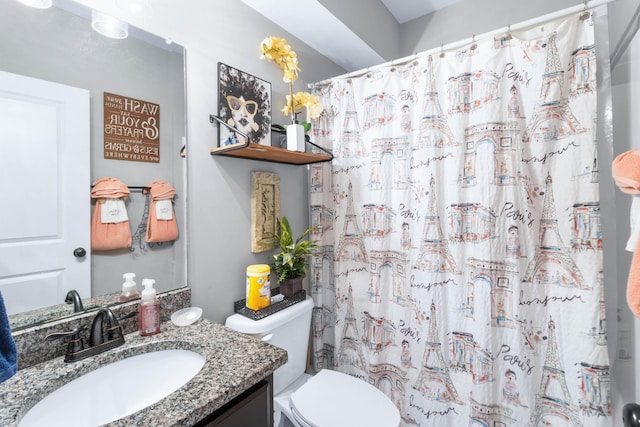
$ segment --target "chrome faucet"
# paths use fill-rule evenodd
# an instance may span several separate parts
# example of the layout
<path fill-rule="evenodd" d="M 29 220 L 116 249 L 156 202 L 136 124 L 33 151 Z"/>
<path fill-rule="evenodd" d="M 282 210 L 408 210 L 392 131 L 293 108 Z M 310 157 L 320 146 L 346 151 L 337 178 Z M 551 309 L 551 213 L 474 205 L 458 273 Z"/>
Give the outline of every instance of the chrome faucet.
<path fill-rule="evenodd" d="M 119 319 L 114 314 L 109 308 L 101 308 L 97 313 L 92 323 L 90 332 L 88 346 L 82 336 L 82 327 L 69 331 L 51 333 L 44 338 L 47 340 L 51 340 L 59 338 L 63 338 L 67 344 L 64 362 L 75 362 L 91 356 L 96 355 L 124 344 L 124 335 L 119 321 L 133 316 L 138 313 L 134 311 Z"/>
<path fill-rule="evenodd" d="M 84 311 L 84 309 L 82 301 L 78 293 L 75 289 L 69 290 L 65 298 L 65 303 L 74 305 L 74 312 L 80 312 Z"/>

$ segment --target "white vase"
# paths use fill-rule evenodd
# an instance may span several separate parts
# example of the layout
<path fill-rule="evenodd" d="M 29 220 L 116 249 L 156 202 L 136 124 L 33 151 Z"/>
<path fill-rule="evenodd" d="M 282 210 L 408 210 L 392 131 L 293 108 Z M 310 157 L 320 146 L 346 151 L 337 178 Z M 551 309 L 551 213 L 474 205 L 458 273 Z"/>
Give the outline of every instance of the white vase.
<path fill-rule="evenodd" d="M 287 149 L 292 151 L 296 151 L 305 152 L 305 146 L 304 129 L 302 125 L 298 124 L 292 124 L 286 126 L 287 145 Z"/>

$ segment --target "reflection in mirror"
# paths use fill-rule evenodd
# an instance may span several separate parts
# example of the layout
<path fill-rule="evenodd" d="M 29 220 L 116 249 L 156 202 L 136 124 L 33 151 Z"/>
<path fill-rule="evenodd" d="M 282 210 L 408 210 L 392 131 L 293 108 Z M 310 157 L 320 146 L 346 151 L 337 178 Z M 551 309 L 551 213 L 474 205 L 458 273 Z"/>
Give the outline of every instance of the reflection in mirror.
<path fill-rule="evenodd" d="M 125 205 L 134 241 L 132 247 L 109 251 L 91 252 L 87 244 L 85 265 L 90 266 L 90 285 L 84 280 L 67 280 L 55 271 L 47 271 L 47 287 L 34 288 L 35 279 L 27 274 L 12 271 L 5 264 L 0 264 L 0 286 L 13 330 L 74 314 L 74 305 L 65 303 L 66 294 L 74 288 L 79 292 L 85 310 L 117 303 L 124 273 L 135 272 L 140 292 L 142 278 L 154 278 L 158 292 L 186 286 L 186 159 L 180 155 L 185 143 L 184 49 L 180 46 L 130 26 L 128 38 L 120 40 L 107 38 L 91 30 L 91 10 L 70 0 L 54 0 L 54 7 L 44 10 L 29 8 L 14 0 L 0 0 L 2 11 L 0 15 L 0 71 L 81 89 L 89 94 L 90 131 L 86 144 L 90 144 L 90 160 L 73 164 L 74 168 L 87 168 L 89 178 L 81 186 L 87 212 L 87 225 L 79 224 L 87 240 L 90 233 L 89 220 L 94 207 L 89 196 L 92 183 L 105 176 L 116 177 L 132 189 Z M 109 117 L 105 118 L 104 92 L 157 104 L 159 108 L 159 158 L 158 162 L 105 158 L 105 130 Z M 177 240 L 152 244 L 145 242 L 144 230 L 148 213 L 146 197 L 140 190 L 157 179 L 170 183 L 177 192 L 173 204 L 179 231 Z M 38 167 L 29 161 L 18 166 L 23 172 L 20 179 L 33 184 L 38 182 Z M 0 251 L 9 242 L 0 234 Z M 79 258 L 73 258 L 72 251 L 68 254 L 74 263 L 84 262 Z M 64 205 L 68 201 L 58 199 L 53 205 Z M 9 283 L 7 276 L 20 278 Z M 58 197 L 65 191 L 57 191 Z M 48 207 L 38 205 L 40 210 Z"/>
<path fill-rule="evenodd" d="M 15 314 L 9 317 L 10 325 L 12 332 L 20 331 L 31 327 L 38 326 L 51 321 L 65 319 L 80 314 L 74 311 L 73 305 L 59 304 Z M 82 300 L 84 307 L 83 313 L 87 313 L 95 311 L 103 307 L 112 307 L 121 303 L 119 300 L 119 291 L 114 293 L 88 298 Z M 181 288 L 158 292 L 158 297 L 175 291 Z M 129 301 L 136 301 L 135 298 Z"/>
<path fill-rule="evenodd" d="M 40 325 L 44 323 L 69 317 L 78 314 L 74 309 L 73 305 L 63 303 L 44 307 L 37 309 L 17 313 L 9 316 L 9 323 L 10 327 L 13 332 L 19 331 L 29 327 Z M 92 298 L 87 298 L 83 300 L 83 310 L 80 312 L 87 312 L 95 310 L 100 307 Z"/>

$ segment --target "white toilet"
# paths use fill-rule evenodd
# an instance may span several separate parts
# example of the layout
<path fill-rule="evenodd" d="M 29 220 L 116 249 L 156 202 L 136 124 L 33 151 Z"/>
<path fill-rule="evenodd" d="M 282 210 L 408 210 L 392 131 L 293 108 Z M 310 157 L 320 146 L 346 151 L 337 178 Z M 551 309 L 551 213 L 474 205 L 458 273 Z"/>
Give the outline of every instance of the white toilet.
<path fill-rule="evenodd" d="M 251 335 L 288 351 L 288 362 L 274 372 L 274 425 L 278 427 L 282 412 L 297 427 L 343 427 L 364 426 L 397 427 L 400 423 L 400 414 L 393 402 L 381 391 L 366 382 L 346 374 L 326 369 L 313 376 L 305 374 L 313 300 L 309 296 L 305 300 L 257 321 L 236 313 L 227 318 L 225 325 L 239 332 Z"/>

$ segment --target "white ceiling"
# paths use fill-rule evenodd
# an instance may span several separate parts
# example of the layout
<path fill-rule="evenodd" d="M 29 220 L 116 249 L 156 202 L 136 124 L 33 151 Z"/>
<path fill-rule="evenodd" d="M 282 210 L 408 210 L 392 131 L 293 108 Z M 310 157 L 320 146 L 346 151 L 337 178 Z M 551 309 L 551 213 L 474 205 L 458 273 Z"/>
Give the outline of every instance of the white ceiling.
<path fill-rule="evenodd" d="M 435 11 L 451 5 L 459 1 L 460 0 L 380 0 L 392 14 L 400 24 L 407 22 L 414 19 L 431 13 Z"/>
<path fill-rule="evenodd" d="M 384 58 L 364 40 L 356 34 L 318 0 L 241 0 L 247 5 L 307 44 L 349 72 L 363 69 L 375 65 L 386 62 Z M 367 0 L 371 1 L 380 1 L 393 15 L 400 25 L 408 21 L 425 15 L 453 4 L 461 0 Z M 314 20 L 298 20 L 302 9 L 305 16 L 315 16 Z M 332 37 L 325 37 L 330 33 Z"/>

